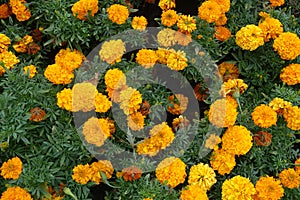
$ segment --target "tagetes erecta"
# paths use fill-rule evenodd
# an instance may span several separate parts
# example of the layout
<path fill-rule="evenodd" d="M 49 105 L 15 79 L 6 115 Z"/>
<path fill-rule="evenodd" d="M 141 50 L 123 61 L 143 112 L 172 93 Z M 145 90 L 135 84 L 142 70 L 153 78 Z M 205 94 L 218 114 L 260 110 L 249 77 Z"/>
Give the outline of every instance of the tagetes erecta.
<path fill-rule="evenodd" d="M 1 176 L 5 179 L 11 179 L 15 180 L 19 178 L 19 177 L 22 172 L 22 162 L 20 158 L 18 157 L 14 157 L 3 163 L 0 169 L 1 173 Z"/>

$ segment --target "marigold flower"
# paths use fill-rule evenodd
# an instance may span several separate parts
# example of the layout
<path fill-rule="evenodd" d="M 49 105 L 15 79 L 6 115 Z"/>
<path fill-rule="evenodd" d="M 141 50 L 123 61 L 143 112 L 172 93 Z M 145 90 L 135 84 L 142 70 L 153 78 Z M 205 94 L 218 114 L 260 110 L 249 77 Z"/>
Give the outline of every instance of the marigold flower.
<path fill-rule="evenodd" d="M 91 171 L 92 175 L 90 179 L 90 181 L 95 182 L 97 184 L 103 182 L 100 172 L 106 173 L 105 174 L 107 179 L 109 179 L 111 178 L 114 171 L 114 169 L 110 161 L 106 160 L 98 160 L 97 162 L 93 162 L 90 166 Z"/>
<path fill-rule="evenodd" d="M 8 50 L 8 48 L 11 43 L 10 38 L 8 37 L 4 34 L 0 33 L 0 53 Z"/>
<path fill-rule="evenodd" d="M 192 33 L 193 31 L 197 29 L 196 22 L 195 18 L 193 16 L 187 15 L 180 15 L 177 22 L 177 26 L 179 29 L 179 31 L 184 32 Z"/>
<path fill-rule="evenodd" d="M 213 169 L 219 171 L 217 172 L 221 175 L 229 174 L 234 167 L 235 167 L 236 163 L 235 159 L 235 155 L 229 153 L 222 149 L 216 149 L 218 150 L 214 150 L 210 158 L 210 163 Z"/>
<path fill-rule="evenodd" d="M 96 0 L 80 0 L 74 4 L 71 9 L 74 16 L 81 20 L 85 20 L 88 18 L 86 18 L 88 14 L 93 17 L 98 11 L 98 1 Z"/>
<path fill-rule="evenodd" d="M 286 112 L 286 108 L 287 109 L 290 107 L 292 107 L 292 103 L 284 100 L 280 98 L 277 97 L 273 99 L 269 104 L 270 107 L 276 112 L 280 114 L 282 114 Z"/>
<path fill-rule="evenodd" d="M 91 169 L 89 165 L 89 164 L 84 165 L 80 164 L 78 165 L 73 168 L 73 172 L 72 179 L 76 182 L 84 185 L 85 184 L 90 181 L 93 174 Z"/>
<path fill-rule="evenodd" d="M 173 30 L 168 28 L 166 28 L 162 30 L 157 34 L 157 40 L 159 45 L 165 47 L 169 47 L 175 45 L 176 43 L 175 37 L 176 31 Z"/>
<path fill-rule="evenodd" d="M 280 57 L 285 60 L 292 60 L 296 58 L 300 55 L 300 40 L 297 34 L 289 32 L 285 32 L 281 34 L 274 40 L 273 47 L 275 52 L 276 51 L 277 51 Z"/>
<path fill-rule="evenodd" d="M 297 64 L 294 63 L 290 64 L 284 68 L 283 69 L 281 72 L 280 77 L 281 80 L 288 85 L 295 85 L 300 83 L 300 64 Z"/>
<path fill-rule="evenodd" d="M 243 49 L 252 51 L 256 49 L 264 44 L 264 37 L 262 29 L 255 25 L 251 24 L 241 28 L 236 34 L 236 44 Z"/>
<path fill-rule="evenodd" d="M 57 96 L 57 106 L 68 111 L 72 111 L 73 100 L 72 99 L 72 90 L 68 88 L 69 89 L 65 88 L 62 91 L 58 92 L 56 96 Z"/>
<path fill-rule="evenodd" d="M 215 22 L 215 25 L 218 26 L 222 26 L 226 25 L 228 19 L 227 18 L 225 14 L 226 13 L 222 14 Z"/>
<path fill-rule="evenodd" d="M 222 186 L 222 199 L 225 200 L 230 200 L 234 199 L 245 200 L 252 199 L 252 195 L 254 195 L 256 191 L 253 184 L 252 184 L 248 178 L 243 177 L 239 175 L 237 175 L 230 179 L 225 180 Z"/>
<path fill-rule="evenodd" d="M 35 66 L 33 65 L 28 65 L 30 66 L 26 66 L 22 69 L 24 70 L 24 74 L 28 74 L 28 77 L 31 78 L 32 78 L 36 75 L 37 71 Z"/>
<path fill-rule="evenodd" d="M 175 35 L 175 39 L 178 44 L 178 45 L 187 46 L 188 44 L 192 42 L 192 38 L 191 34 L 187 32 L 185 34 L 184 32 L 176 31 Z"/>
<path fill-rule="evenodd" d="M 174 140 L 175 136 L 172 130 L 167 124 L 168 123 L 164 122 L 163 123 L 156 125 L 151 129 L 149 133 L 150 137 L 137 144 L 137 153 L 140 154 L 152 156 L 155 156 L 160 150 L 164 149 L 169 146 L 172 142 Z"/>
<path fill-rule="evenodd" d="M 109 92 L 109 89 L 113 90 L 115 89 L 122 88 L 122 86 L 126 85 L 126 77 L 125 75 L 120 69 L 116 68 L 114 69 L 109 69 L 106 73 L 104 77 L 104 79 L 107 89 L 109 97 L 112 98 L 112 93 Z"/>
<path fill-rule="evenodd" d="M 136 166 L 132 166 L 122 169 L 122 173 L 121 171 L 122 176 L 125 181 L 131 181 L 139 179 L 142 175 L 142 170 Z"/>
<path fill-rule="evenodd" d="M 284 4 L 284 0 L 270 0 L 271 6 L 273 7 L 282 6 Z"/>
<path fill-rule="evenodd" d="M 182 94 L 176 94 L 176 95 L 172 95 L 168 97 L 169 104 L 171 104 L 172 105 L 168 106 L 168 112 L 169 112 L 174 115 L 178 115 L 184 113 L 187 108 L 188 104 L 188 98 L 186 97 Z M 176 96 L 176 100 L 175 101 L 175 96 Z"/>
<path fill-rule="evenodd" d="M 300 156 L 295 162 L 295 170 L 299 175 L 300 173 Z"/>
<path fill-rule="evenodd" d="M 300 130 L 300 108 L 297 106 L 291 106 L 286 109 L 283 114 L 284 119 L 287 123 L 287 127 L 293 130 Z"/>
<path fill-rule="evenodd" d="M 210 0 L 215 2 L 219 4 L 217 5 L 220 5 L 222 12 L 225 13 L 229 11 L 230 9 L 230 0 Z"/>
<path fill-rule="evenodd" d="M 158 59 L 158 56 L 157 56 L 155 51 L 150 49 L 141 49 L 141 51 L 140 49 L 136 55 L 136 59 L 137 63 L 138 63 L 144 67 L 146 68 L 150 68 L 154 66 Z"/>
<path fill-rule="evenodd" d="M 216 126 L 220 128 L 223 127 L 228 127 L 234 125 L 235 122 L 238 114 L 236 110 L 236 107 L 229 102 L 228 100 L 224 99 L 218 99 L 212 104 L 211 105 L 208 114 L 208 118 L 210 122 L 211 123 Z"/>
<path fill-rule="evenodd" d="M 156 51 L 156 53 L 158 57 L 158 62 L 165 65 L 167 64 L 167 60 L 171 52 L 171 50 L 162 48 L 158 48 Z M 175 49 L 174 51 L 176 52 Z"/>
<path fill-rule="evenodd" d="M 129 11 L 126 6 L 125 6 L 118 4 L 112 4 L 107 10 L 108 16 L 111 21 L 120 25 L 125 23 L 129 16 Z"/>
<path fill-rule="evenodd" d="M 179 117 L 173 119 L 172 124 L 172 130 L 175 132 L 179 129 L 186 127 L 188 127 L 189 123 L 189 120 L 184 116 L 180 115 Z"/>
<path fill-rule="evenodd" d="M 73 52 L 72 50 L 68 48 L 66 49 L 62 49 L 56 54 L 55 59 L 55 63 L 59 65 L 65 69 L 71 72 L 80 67 L 85 57 L 82 53 L 75 49 Z"/>
<path fill-rule="evenodd" d="M 230 79 L 237 79 L 239 75 L 239 70 L 235 63 L 227 62 L 222 62 L 222 63 L 218 65 L 219 74 L 222 76 L 224 82 L 228 81 Z M 237 82 L 239 82 L 238 80 Z"/>
<path fill-rule="evenodd" d="M 0 7 L 0 19 L 4 19 L 8 18 L 11 14 L 12 13 L 11 9 L 7 3 L 3 3 L 5 4 L 1 4 Z"/>
<path fill-rule="evenodd" d="M 163 11 L 161 15 L 161 21 L 164 26 L 170 27 L 176 24 L 179 17 L 176 12 L 177 11 L 171 10 L 166 10 L 168 11 Z"/>
<path fill-rule="evenodd" d="M 39 122 L 44 120 L 46 115 L 46 112 L 42 109 L 38 107 L 35 107 L 30 110 L 31 115 L 29 119 L 30 121 Z"/>
<path fill-rule="evenodd" d="M 25 6 L 27 3 L 26 1 L 22 0 L 10 0 L 9 3 L 11 7 L 12 11 L 12 13 L 16 15 L 17 20 L 21 22 L 24 21 L 28 20 L 31 16 L 31 13 L 29 9 Z"/>
<path fill-rule="evenodd" d="M 260 178 L 256 183 L 255 188 L 257 193 L 256 194 L 259 200 L 277 200 L 282 199 L 280 198 L 284 196 L 284 190 L 281 184 L 280 180 L 276 180 L 276 179 L 272 177 L 267 176 L 265 177 L 260 177 Z"/>
<path fill-rule="evenodd" d="M 272 39 L 276 39 L 282 32 L 283 34 L 283 26 L 279 20 L 274 18 L 269 17 L 260 22 L 258 26 L 261 28 L 264 36 L 264 41 L 267 42 L 272 38 Z"/>
<path fill-rule="evenodd" d="M 147 100 L 143 100 L 143 101 L 139 109 L 138 108 L 138 112 L 139 112 L 143 115 L 145 116 L 149 114 L 150 112 L 150 105 L 148 101 Z"/>
<path fill-rule="evenodd" d="M 73 94 L 72 93 L 73 101 L 73 111 L 75 112 L 80 111 L 87 112 L 92 110 L 95 109 L 95 103 L 96 97 L 98 93 L 96 86 L 95 87 L 92 83 L 86 82 L 82 82 L 84 83 L 77 83 L 73 86 L 72 90 Z"/>
<path fill-rule="evenodd" d="M 141 17 L 134 16 L 136 17 L 133 17 L 131 24 L 131 25 L 133 29 L 142 31 L 146 29 L 148 23 L 146 18 L 143 16 L 139 16 Z"/>
<path fill-rule="evenodd" d="M 272 140 L 272 134 L 268 133 L 269 132 L 260 131 L 258 132 L 256 132 L 253 137 L 254 139 L 254 140 L 258 146 L 269 146 L 271 144 Z"/>
<path fill-rule="evenodd" d="M 243 94 L 246 89 L 247 89 L 248 85 L 244 83 L 245 82 L 241 79 L 230 79 L 228 80 L 222 84 L 221 91 L 220 89 L 220 94 L 224 96 L 224 97 L 228 95 L 235 96 L 235 97 L 239 97 L 240 94 Z"/>
<path fill-rule="evenodd" d="M 197 84 L 196 85 L 193 90 L 197 100 L 199 101 L 203 101 L 207 99 L 209 93 L 208 88 L 203 88 L 201 84 L 199 83 Z"/>
<path fill-rule="evenodd" d="M 145 116 L 140 112 L 136 112 L 132 114 L 127 117 L 128 125 L 128 126 L 131 130 L 138 131 L 144 128 L 144 122 Z"/>
<path fill-rule="evenodd" d="M 167 181 L 167 185 L 173 188 L 180 184 L 184 182 L 187 175 L 186 172 L 186 165 L 180 158 L 172 157 L 168 157 L 160 162 L 157 167 L 156 170 L 156 177 L 161 183 L 165 183 L 163 182 Z"/>
<path fill-rule="evenodd" d="M 18 186 L 14 187 L 11 187 L 7 188 L 7 190 L 3 192 L 1 196 L 1 200 L 33 200 L 33 199 L 29 193 L 24 189 Z"/>
<path fill-rule="evenodd" d="M 171 9 L 176 7 L 175 0 L 160 0 L 158 6 L 164 11 Z"/>
<path fill-rule="evenodd" d="M 294 169 L 290 168 L 286 169 L 284 169 L 279 175 L 280 180 L 283 186 L 290 189 L 297 188 L 299 187 L 300 183 L 300 174 L 297 173 Z"/>
<path fill-rule="evenodd" d="M 191 185 L 196 185 L 201 186 L 199 187 L 205 191 L 207 191 L 217 182 L 216 178 L 216 175 L 213 169 L 208 166 L 210 165 L 206 164 L 200 163 L 196 165 L 194 165 L 191 167 L 188 179 L 188 183 Z"/>
<path fill-rule="evenodd" d="M 73 78 L 74 78 L 74 74 L 71 72 L 65 69 L 61 66 L 57 64 L 51 64 L 53 65 L 48 65 L 45 71 L 44 70 L 44 75 L 48 80 L 54 84 L 67 84 L 71 83 Z"/>
<path fill-rule="evenodd" d="M 223 26 L 216 26 L 215 30 L 215 34 L 214 35 L 216 38 L 217 39 L 220 41 L 225 41 L 231 37 L 231 33 L 229 29 Z"/>
<path fill-rule="evenodd" d="M 3 62 L 5 67 L 9 69 L 10 69 L 14 68 L 16 64 L 20 62 L 20 60 L 10 51 L 2 51 L 4 52 L 0 53 L 0 62 Z"/>
<path fill-rule="evenodd" d="M 236 155 L 244 155 L 251 149 L 252 145 L 252 138 L 251 133 L 246 127 L 242 126 L 234 125 L 236 126 L 230 126 L 225 132 L 222 137 L 222 149 L 228 153 Z"/>
<path fill-rule="evenodd" d="M 97 93 L 95 97 L 95 104 L 96 112 L 103 113 L 107 112 L 111 107 L 112 106 L 112 102 L 108 99 L 106 95 L 104 95 L 101 93 Z"/>
<path fill-rule="evenodd" d="M 119 40 L 115 40 L 105 41 L 102 46 L 99 52 L 100 58 L 102 60 L 112 65 L 116 62 L 120 62 L 122 57 L 126 50 L 125 45 L 125 44 L 122 40 L 118 39 Z"/>
<path fill-rule="evenodd" d="M 210 136 L 206 139 L 205 143 L 205 147 L 209 149 L 218 149 L 218 144 L 221 143 L 222 140 L 221 139 L 218 135 L 214 134 L 210 134 Z"/>
<path fill-rule="evenodd" d="M 170 69 L 178 71 L 185 69 L 188 65 L 188 58 L 187 60 L 185 52 L 179 50 L 176 52 L 170 52 L 170 53 L 167 59 L 167 65 Z"/>
<path fill-rule="evenodd" d="M 137 90 L 133 88 L 129 87 L 126 89 L 121 91 L 120 94 L 120 107 L 126 115 L 129 115 L 135 113 L 140 107 L 141 102 L 142 104 L 142 94 Z"/>
<path fill-rule="evenodd" d="M 205 191 L 198 185 L 188 185 L 187 188 L 182 190 L 180 197 L 181 200 L 195 200 L 199 199 L 204 200 L 209 200 Z"/>
<path fill-rule="evenodd" d="M 4 179 L 14 179 L 14 180 L 18 179 L 20 175 L 22 172 L 22 162 L 20 158 L 18 157 L 14 157 L 3 163 L 0 169 L 1 173 L 1 177 L 2 175 Z"/>
<path fill-rule="evenodd" d="M 277 114 L 272 108 L 267 105 L 261 104 L 261 105 L 256 107 L 252 113 L 251 115 L 253 120 L 254 124 L 262 128 L 268 128 L 272 126 L 272 125 L 276 125 L 277 119 Z"/>
<path fill-rule="evenodd" d="M 209 23 L 216 22 L 219 18 L 224 13 L 222 8 L 219 3 L 215 2 L 215 1 L 210 0 L 202 3 L 198 9 L 198 17 L 208 22 Z"/>

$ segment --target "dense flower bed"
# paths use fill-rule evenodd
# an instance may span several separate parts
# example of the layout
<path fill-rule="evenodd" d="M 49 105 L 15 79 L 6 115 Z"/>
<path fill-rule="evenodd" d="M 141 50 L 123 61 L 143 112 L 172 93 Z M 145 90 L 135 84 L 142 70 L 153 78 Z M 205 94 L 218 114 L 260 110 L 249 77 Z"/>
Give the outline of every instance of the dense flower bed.
<path fill-rule="evenodd" d="M 191 5 L 198 4 L 186 10 L 182 1 L 168 0 L 116 0 L 112 1 L 78 0 L 29 1 L 21 0 L 0 0 L 0 184 L 1 200 L 102 199 L 174 200 L 217 199 L 261 200 L 274 199 L 300 199 L 300 136 L 300 37 L 300 9 L 296 0 L 210 0 L 186 1 Z"/>

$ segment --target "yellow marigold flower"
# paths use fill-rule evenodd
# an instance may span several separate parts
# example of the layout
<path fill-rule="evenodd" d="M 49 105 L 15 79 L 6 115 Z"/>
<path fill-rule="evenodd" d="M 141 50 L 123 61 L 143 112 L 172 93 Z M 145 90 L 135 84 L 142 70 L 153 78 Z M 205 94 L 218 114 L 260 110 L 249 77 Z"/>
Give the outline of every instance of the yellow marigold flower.
<path fill-rule="evenodd" d="M 290 107 L 292 107 L 292 103 L 284 100 L 280 98 L 277 97 L 273 99 L 269 104 L 270 107 L 276 112 L 280 114 L 284 114 L 282 113 L 286 112 L 286 108 L 287 109 Z"/>
<path fill-rule="evenodd" d="M 210 0 L 215 2 L 219 4 L 217 5 L 220 5 L 222 12 L 225 13 L 229 11 L 230 9 L 230 0 Z"/>
<path fill-rule="evenodd" d="M 89 164 L 84 165 L 80 164 L 78 165 L 73 168 L 73 172 L 72 179 L 76 182 L 84 185 L 85 184 L 91 180 L 93 173 L 89 165 Z"/>
<path fill-rule="evenodd" d="M 261 105 L 256 107 L 252 113 L 251 115 L 253 120 L 254 124 L 262 128 L 268 128 L 272 126 L 272 125 L 276 125 L 277 119 L 277 114 L 272 108 L 267 105 L 261 104 Z"/>
<path fill-rule="evenodd" d="M 225 14 L 226 13 L 222 14 L 215 22 L 215 25 L 218 26 L 222 26 L 226 25 L 228 19 L 227 18 Z"/>
<path fill-rule="evenodd" d="M 158 6 L 164 11 L 169 10 L 176 7 L 175 0 L 160 0 Z"/>
<path fill-rule="evenodd" d="M 16 15 L 17 20 L 21 22 L 24 21 L 28 20 L 31 16 L 31 14 L 30 10 L 24 5 L 28 3 L 27 2 L 23 0 L 22 1 L 20 0 L 10 0 L 9 3 L 11 7 L 12 11 L 12 13 Z"/>
<path fill-rule="evenodd" d="M 296 58 L 300 55 L 300 40 L 297 34 L 289 32 L 285 32 L 281 34 L 274 40 L 273 47 L 275 52 L 276 51 L 277 51 L 280 57 L 285 60 L 292 60 Z"/>
<path fill-rule="evenodd" d="M 240 94 L 243 94 L 246 89 L 247 89 L 248 85 L 244 83 L 245 82 L 241 79 L 230 79 L 228 80 L 222 84 L 221 91 L 220 89 L 220 94 L 224 96 L 224 97 L 228 95 L 236 97 L 239 97 Z"/>
<path fill-rule="evenodd" d="M 290 168 L 286 169 L 284 169 L 279 175 L 280 180 L 284 187 L 291 189 L 296 188 L 298 188 L 300 184 L 300 174 L 297 173 L 294 169 Z"/>
<path fill-rule="evenodd" d="M 252 195 L 254 195 L 256 191 L 253 184 L 251 182 L 248 178 L 243 177 L 239 175 L 237 175 L 230 179 L 225 180 L 222 186 L 222 200 L 231 200 L 235 199 L 242 200 L 248 200 L 252 199 Z"/>
<path fill-rule="evenodd" d="M 208 114 L 208 118 L 210 122 L 211 123 L 216 126 L 220 128 L 223 127 L 228 127 L 234 125 L 235 122 L 238 114 L 236 110 L 236 107 L 229 102 L 228 100 L 224 99 L 218 99 L 211 105 Z"/>
<path fill-rule="evenodd" d="M 4 179 L 14 179 L 14 180 L 18 179 L 20 175 L 22 172 L 22 162 L 20 158 L 16 157 L 14 157 L 3 163 L 0 169 L 1 173 L 1 177 L 2 175 Z"/>
<path fill-rule="evenodd" d="M 207 191 L 217 182 L 216 177 L 216 175 L 213 169 L 207 164 L 200 163 L 191 167 L 190 172 L 188 179 L 188 183 L 191 185 L 199 185 L 202 190 Z"/>
<path fill-rule="evenodd" d="M 128 126 L 131 130 L 138 131 L 144 128 L 144 122 L 145 116 L 140 112 L 136 112 L 132 114 L 127 117 L 128 125 Z"/>
<path fill-rule="evenodd" d="M 5 51 L 1 53 L 0 54 L 0 62 L 3 62 L 6 68 L 11 69 L 15 67 L 15 64 L 19 63 L 21 61 L 10 51 Z"/>
<path fill-rule="evenodd" d="M 230 126 L 223 135 L 222 138 L 222 149 L 228 153 L 236 155 L 244 155 L 251 149 L 252 145 L 252 138 L 251 133 L 246 127 L 242 126 L 234 125 L 236 126 Z"/>
<path fill-rule="evenodd" d="M 36 75 L 37 71 L 35 66 L 33 65 L 28 65 L 30 66 L 26 66 L 22 69 L 24 70 L 24 74 L 28 74 L 28 77 L 31 78 L 32 78 Z"/>
<path fill-rule="evenodd" d="M 98 92 L 95 86 L 91 83 L 87 82 L 82 82 L 84 83 L 77 83 L 73 86 L 72 90 L 73 94 L 72 93 L 73 99 L 73 111 L 75 112 L 80 111 L 87 112 L 92 110 L 95 109 L 95 99 Z"/>
<path fill-rule="evenodd" d="M 72 106 L 73 102 L 72 97 L 72 90 L 70 89 L 64 88 L 63 90 L 57 93 L 57 106 L 68 111 L 72 111 Z"/>
<path fill-rule="evenodd" d="M 92 173 L 92 177 L 91 175 L 90 181 L 95 182 L 97 184 L 103 182 L 100 172 L 106 173 L 105 174 L 107 179 L 109 179 L 111 178 L 114 171 L 114 169 L 110 161 L 106 160 L 98 160 L 97 162 L 93 162 L 90 166 Z"/>
<path fill-rule="evenodd" d="M 216 26 L 215 30 L 215 34 L 214 35 L 216 38 L 217 39 L 220 41 L 225 41 L 231 37 L 231 33 L 229 29 L 225 27 L 221 26 Z"/>
<path fill-rule="evenodd" d="M 18 186 L 14 187 L 11 187 L 7 188 L 7 190 L 3 192 L 1 196 L 1 200 L 33 200 L 33 199 L 29 193 L 24 189 Z"/>
<path fill-rule="evenodd" d="M 251 24 L 241 28 L 236 34 L 236 44 L 243 49 L 252 51 L 256 49 L 264 44 L 264 37 L 263 32 L 261 28 L 255 25 Z"/>
<path fill-rule="evenodd" d="M 140 49 L 136 55 L 136 62 L 140 64 L 141 65 L 146 68 L 150 68 L 154 66 L 158 59 L 158 56 L 157 56 L 155 51 L 150 49 L 141 49 L 141 51 Z"/>
<path fill-rule="evenodd" d="M 109 69 L 106 73 L 104 77 L 104 80 L 107 88 L 116 89 L 122 87 L 124 85 L 126 85 L 126 77 L 125 75 L 120 69 L 116 68 L 114 69 Z"/>
<path fill-rule="evenodd" d="M 180 197 L 181 200 L 209 200 L 205 191 L 198 185 L 188 185 L 187 188 L 182 190 Z"/>
<path fill-rule="evenodd" d="M 286 109 L 283 114 L 284 119 L 287 123 L 287 127 L 293 130 L 300 130 L 300 108 L 297 106 L 291 106 Z"/>
<path fill-rule="evenodd" d="M 102 60 L 112 65 L 116 62 L 120 62 L 122 57 L 126 50 L 125 45 L 125 44 L 122 40 L 118 39 L 119 40 L 115 40 L 105 41 L 102 46 L 99 52 L 100 58 Z"/>
<path fill-rule="evenodd" d="M 299 175 L 300 173 L 300 156 L 295 162 L 295 170 Z"/>
<path fill-rule="evenodd" d="M 214 1 L 210 0 L 203 2 L 198 9 L 198 17 L 208 22 L 209 23 L 216 22 L 219 18 L 220 16 L 224 14 L 223 9 L 220 5 L 220 4 Z"/>
<path fill-rule="evenodd" d="M 282 6 L 284 4 L 284 0 L 270 0 L 271 6 L 273 7 Z"/>
<path fill-rule="evenodd" d="M 276 179 L 272 177 L 267 176 L 265 177 L 260 177 L 260 178 L 256 183 L 255 187 L 257 192 L 256 195 L 257 196 L 259 200 L 277 200 L 282 199 L 280 198 L 284 196 L 284 190 L 281 184 L 280 180 L 276 180 Z"/>
<path fill-rule="evenodd" d="M 103 113 L 107 112 L 111 107 L 112 106 L 112 102 L 108 99 L 106 95 L 104 95 L 101 93 L 97 93 L 95 97 L 95 104 L 96 112 Z"/>
<path fill-rule="evenodd" d="M 172 52 L 171 50 L 162 48 L 158 48 L 156 51 L 156 53 L 158 57 L 158 62 L 162 64 L 166 64 L 165 65 L 167 64 L 167 60 L 171 52 Z M 175 51 L 173 51 L 173 52 L 177 52 Z"/>
<path fill-rule="evenodd" d="M 218 135 L 214 134 L 210 134 L 209 138 L 206 139 L 205 143 L 205 147 L 211 149 L 216 149 L 218 148 L 218 144 L 221 143 L 222 140 L 221 139 Z"/>
<path fill-rule="evenodd" d="M 161 21 L 164 26 L 170 27 L 176 24 L 179 17 L 176 12 L 177 11 L 171 10 L 166 10 L 168 11 L 163 11 L 161 15 Z"/>
<path fill-rule="evenodd" d="M 260 22 L 258 26 L 262 29 L 263 34 L 264 38 L 264 41 L 267 42 L 272 38 L 272 39 L 276 39 L 282 32 L 283 34 L 283 26 L 279 20 L 274 18 L 269 17 Z"/>
<path fill-rule="evenodd" d="M 180 158 L 172 157 L 168 157 L 160 162 L 157 167 L 156 170 L 156 177 L 161 183 L 165 183 L 163 182 L 167 181 L 167 185 L 173 188 L 180 184 L 184 182 L 187 175 L 186 172 L 186 165 Z"/>
<path fill-rule="evenodd" d="M 55 63 L 61 66 L 65 69 L 71 72 L 80 67 L 85 57 L 82 53 L 75 49 L 73 52 L 72 50 L 68 48 L 66 49 L 61 49 L 57 55 L 56 53 L 55 59 Z"/>
<path fill-rule="evenodd" d="M 54 84 L 67 84 L 71 83 L 73 78 L 74 78 L 74 74 L 71 72 L 65 69 L 59 65 L 57 64 L 51 64 L 53 65 L 48 65 L 45 71 L 44 70 L 44 75 L 48 80 Z"/>
<path fill-rule="evenodd" d="M 282 81 L 288 85 L 295 85 L 300 83 L 300 64 L 298 64 L 292 63 L 286 67 L 281 71 L 280 78 Z"/>
<path fill-rule="evenodd" d="M 157 40 L 159 45 L 163 47 L 169 47 L 175 45 L 176 43 L 175 37 L 176 31 L 173 30 L 168 28 L 166 28 L 162 30 L 157 34 Z"/>
<path fill-rule="evenodd" d="M 228 81 L 228 79 L 237 79 L 239 75 L 239 70 L 235 63 L 227 62 L 222 62 L 222 63 L 218 65 L 219 74 L 222 76 L 224 82 Z"/>
<path fill-rule="evenodd" d="M 143 16 L 139 16 L 141 17 L 134 16 L 136 17 L 133 17 L 131 25 L 133 29 L 142 31 L 146 29 L 148 23 L 146 18 Z"/>
<path fill-rule="evenodd" d="M 180 15 L 177 22 L 177 26 L 181 32 L 186 32 L 190 33 L 197 29 L 196 22 L 195 18 L 193 16 L 187 15 Z"/>
<path fill-rule="evenodd" d="M 111 21 L 120 25 L 125 23 L 129 16 L 129 11 L 126 6 L 125 6 L 118 4 L 112 4 L 107 10 L 108 16 Z"/>
<path fill-rule="evenodd" d="M 160 150 L 164 149 L 169 146 L 172 142 L 174 140 L 175 136 L 172 130 L 167 124 L 168 123 L 164 122 L 163 123 L 156 125 L 151 129 L 149 133 L 150 137 L 137 144 L 137 153 L 140 154 L 152 156 L 155 156 Z"/>
<path fill-rule="evenodd" d="M 187 60 L 185 52 L 179 50 L 176 52 L 170 52 L 170 53 L 167 59 L 167 65 L 170 69 L 178 71 L 185 69 L 188 65 L 188 58 Z"/>
<path fill-rule="evenodd" d="M 140 107 L 141 102 L 142 104 L 142 94 L 137 90 L 133 88 L 130 87 L 126 89 L 121 91 L 120 94 L 120 107 L 126 115 L 129 115 L 135 113 Z"/>
<path fill-rule="evenodd" d="M 187 32 L 185 34 L 184 32 L 176 31 L 175 36 L 175 41 L 179 44 L 177 45 L 187 46 L 191 41 L 192 43 L 192 38 L 191 34 Z"/>
<path fill-rule="evenodd" d="M 11 43 L 10 38 L 8 37 L 4 34 L 0 33 L 0 53 L 8 50 L 8 48 Z"/>
<path fill-rule="evenodd" d="M 229 174 L 234 167 L 235 167 L 236 163 L 235 159 L 235 155 L 229 153 L 222 149 L 217 149 L 219 150 L 214 150 L 210 158 L 210 163 L 213 169 L 219 171 L 217 172 L 221 175 Z"/>
<path fill-rule="evenodd" d="M 71 9 L 74 16 L 81 20 L 86 20 L 89 13 L 92 17 L 98 12 L 98 0 L 80 0 L 74 4 Z"/>
<path fill-rule="evenodd" d="M 168 99 L 170 106 L 168 106 L 168 112 L 169 112 L 174 115 L 179 115 L 183 113 L 184 113 L 187 108 L 188 104 L 188 98 L 186 97 L 182 94 L 176 94 L 175 96 L 173 95 L 169 96 Z M 176 99 L 175 101 L 175 97 L 176 95 Z"/>
<path fill-rule="evenodd" d="M 3 3 L 5 4 L 1 4 L 0 7 L 0 19 L 4 19 L 8 18 L 11 14 L 11 9 L 7 3 Z"/>

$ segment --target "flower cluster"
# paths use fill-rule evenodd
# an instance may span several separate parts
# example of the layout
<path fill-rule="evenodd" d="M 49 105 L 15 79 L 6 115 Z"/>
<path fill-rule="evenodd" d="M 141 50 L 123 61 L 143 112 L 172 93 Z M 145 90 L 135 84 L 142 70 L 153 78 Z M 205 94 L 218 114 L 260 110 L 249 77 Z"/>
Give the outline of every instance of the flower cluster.
<path fill-rule="evenodd" d="M 14 157 L 3 163 L 0 169 L 1 173 L 1 176 L 6 179 L 14 179 L 14 180 L 18 179 L 20 175 L 22 172 L 22 162 L 20 158 L 18 157 Z"/>
<path fill-rule="evenodd" d="M 131 25 L 133 29 L 142 31 L 146 29 L 148 23 L 146 18 L 143 16 L 139 16 L 141 17 L 134 16 L 136 17 L 133 17 L 131 24 Z"/>
<path fill-rule="evenodd" d="M 251 115 L 254 123 L 256 125 L 263 128 L 268 128 L 272 126 L 272 125 L 276 125 L 277 119 L 277 114 L 272 108 L 267 105 L 262 104 L 262 105 L 256 107 L 252 113 Z"/>
<path fill-rule="evenodd" d="M 261 28 L 253 24 L 252 24 L 241 28 L 236 34 L 236 44 L 245 50 L 249 50 L 251 51 L 255 50 L 260 46 L 264 45 L 264 37 L 263 32 Z"/>
<path fill-rule="evenodd" d="M 17 20 L 21 22 L 24 21 L 28 20 L 31 16 L 31 12 L 30 11 L 26 6 L 27 2 L 24 0 L 10 0 L 9 3 L 11 7 L 12 13 L 16 15 Z"/>
<path fill-rule="evenodd" d="M 261 28 L 261 29 L 263 33 L 264 41 L 267 42 L 271 39 L 276 39 L 282 32 L 283 34 L 283 26 L 281 22 L 277 19 L 268 16 L 264 18 L 263 19 L 263 20 L 259 22 L 259 23 L 258 27 Z"/>
<path fill-rule="evenodd" d="M 226 18 L 225 13 L 229 11 L 230 7 L 230 0 L 221 1 L 219 0 L 210 0 L 203 2 L 199 8 L 198 9 L 198 17 L 208 22 L 209 23 L 218 22 L 222 16 L 223 19 L 224 18 Z M 222 25 L 224 25 L 223 23 Z"/>
<path fill-rule="evenodd" d="M 129 11 L 126 6 L 125 6 L 118 4 L 113 4 L 107 9 L 108 17 L 111 21 L 115 23 L 120 25 L 125 23 L 129 16 Z"/>
<path fill-rule="evenodd" d="M 80 0 L 74 4 L 71 9 L 74 16 L 81 20 L 85 20 L 88 18 L 86 18 L 88 14 L 93 17 L 98 11 L 98 1 L 96 0 Z"/>

